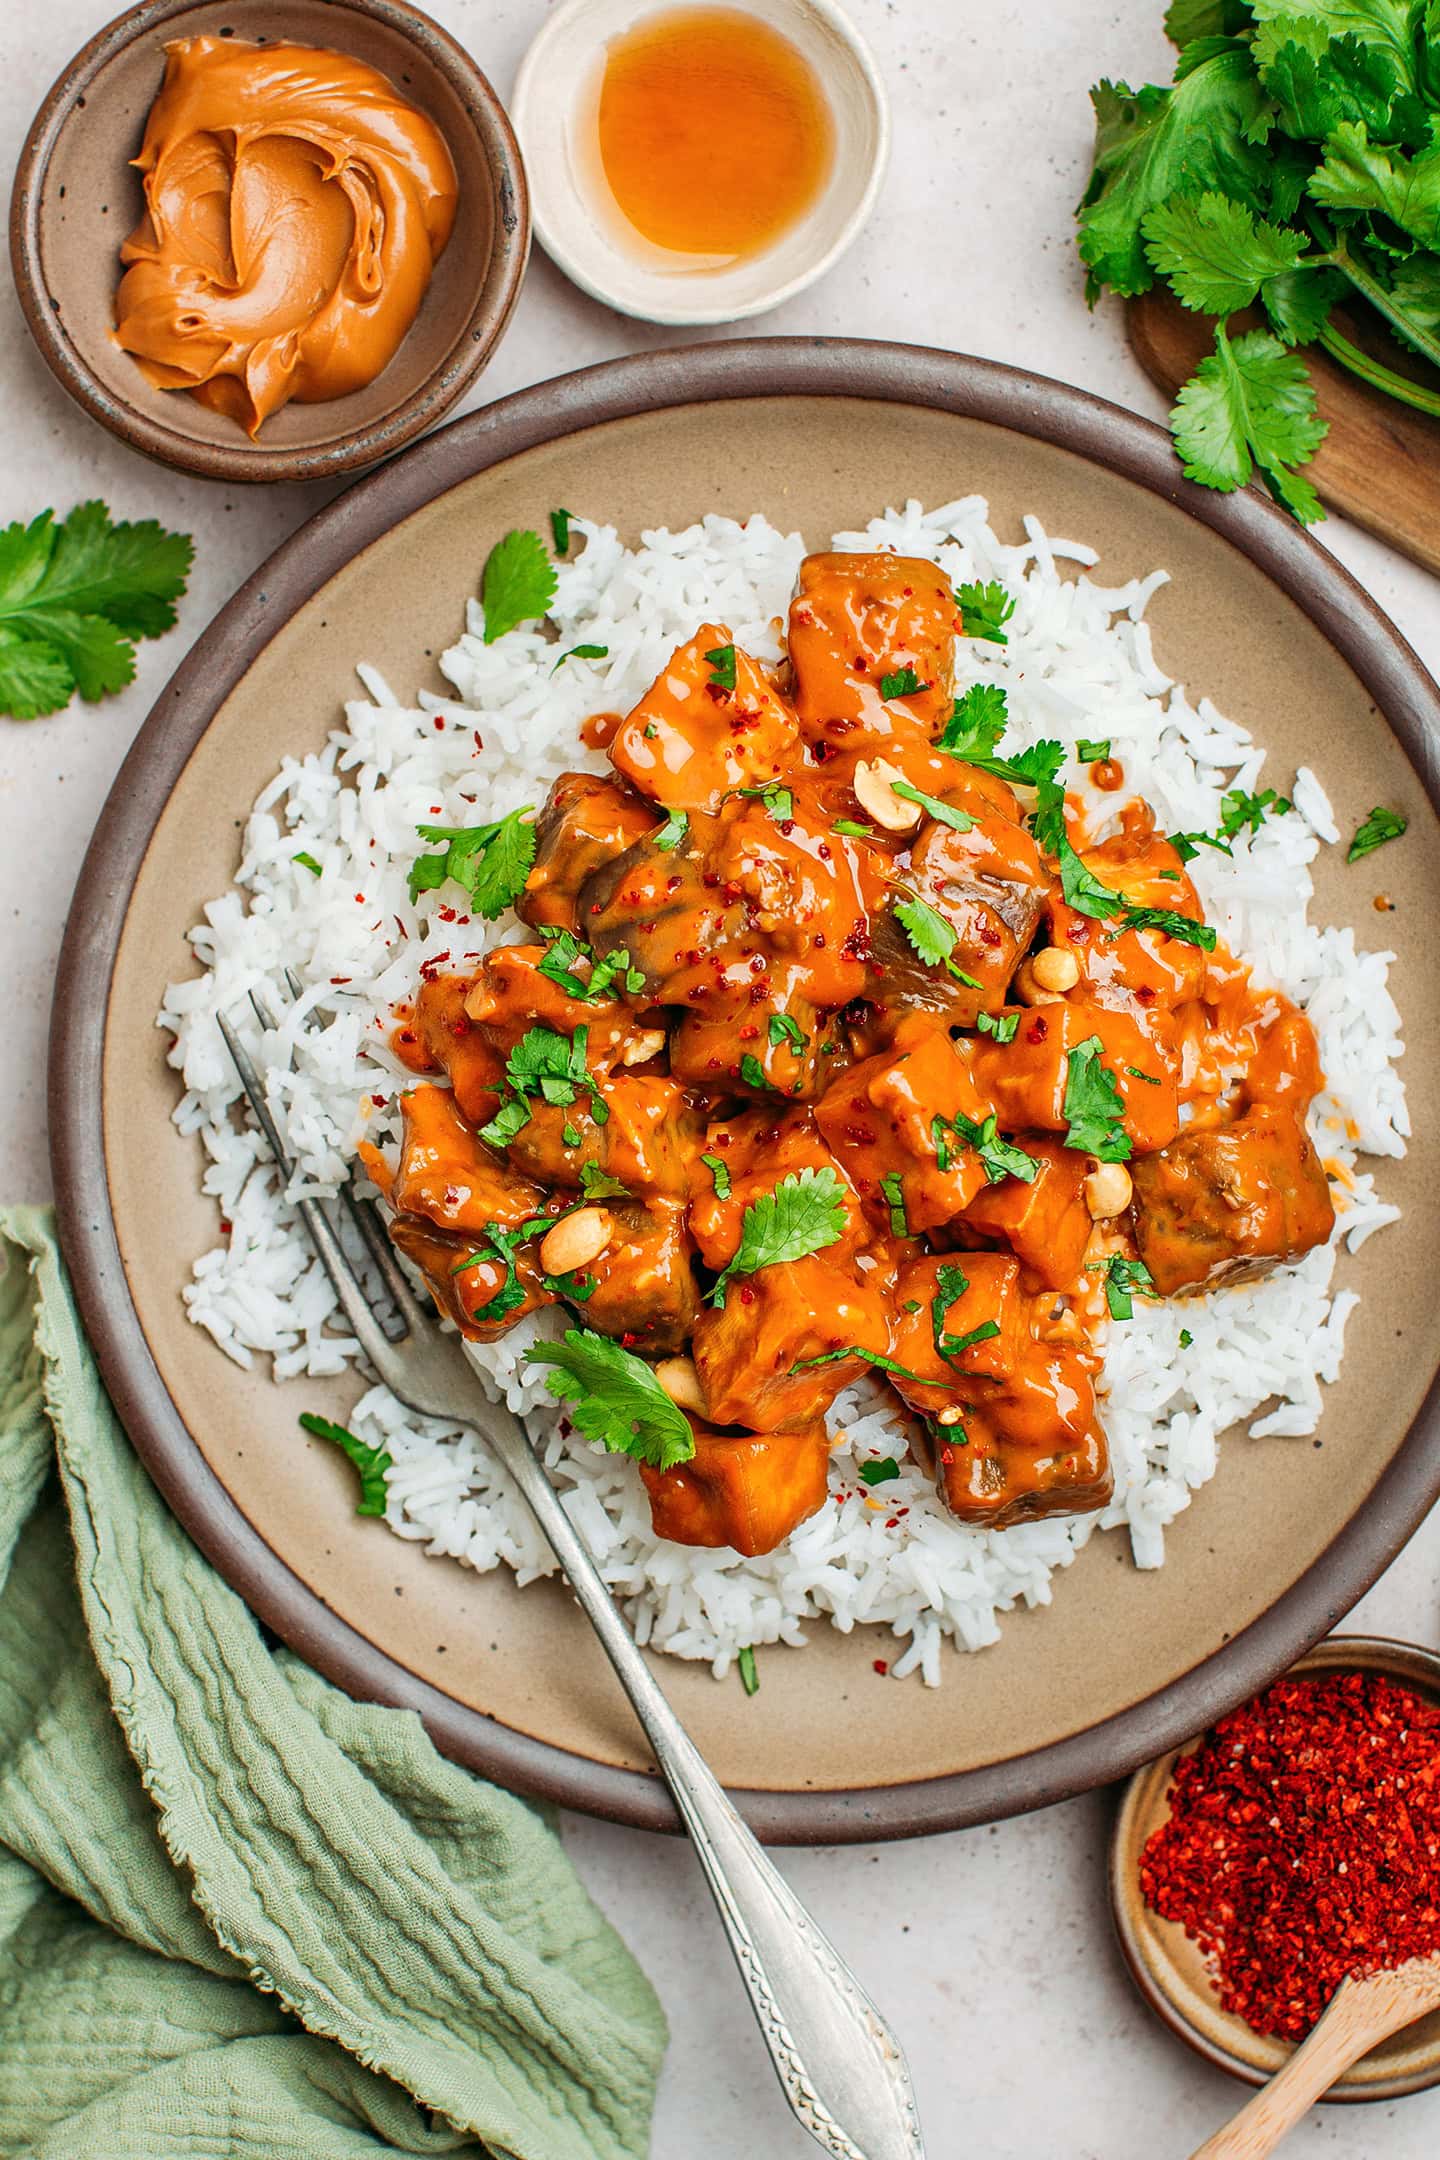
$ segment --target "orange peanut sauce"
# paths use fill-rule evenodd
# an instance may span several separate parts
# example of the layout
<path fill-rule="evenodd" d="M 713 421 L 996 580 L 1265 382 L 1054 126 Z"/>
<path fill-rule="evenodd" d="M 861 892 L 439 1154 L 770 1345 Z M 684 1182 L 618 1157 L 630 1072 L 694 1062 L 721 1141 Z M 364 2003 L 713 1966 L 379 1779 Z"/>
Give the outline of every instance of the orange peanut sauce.
<path fill-rule="evenodd" d="M 459 189 L 452 158 L 439 129 L 380 73 L 345 54 L 284 43 L 262 45 L 204 36 L 167 43 L 165 74 L 134 163 L 143 177 L 146 211 L 119 251 L 125 268 L 116 297 L 116 340 L 159 388 L 184 390 L 257 436 L 264 421 L 291 399 L 305 404 L 339 398 L 365 387 L 385 370 L 411 326 L 452 228 Z"/>

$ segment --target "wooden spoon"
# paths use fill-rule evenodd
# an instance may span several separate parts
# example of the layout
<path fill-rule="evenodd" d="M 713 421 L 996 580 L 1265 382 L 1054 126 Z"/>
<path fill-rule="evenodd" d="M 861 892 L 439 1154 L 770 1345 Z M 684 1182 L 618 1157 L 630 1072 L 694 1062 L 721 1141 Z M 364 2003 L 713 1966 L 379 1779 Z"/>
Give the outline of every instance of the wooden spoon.
<path fill-rule="evenodd" d="M 1195 2151 L 1191 2160 L 1264 2160 L 1346 2070 L 1389 2035 L 1440 2007 L 1440 1953 L 1361 1980 L 1346 1979 L 1340 1984 L 1320 2020 L 1290 2060 L 1230 2122 Z"/>

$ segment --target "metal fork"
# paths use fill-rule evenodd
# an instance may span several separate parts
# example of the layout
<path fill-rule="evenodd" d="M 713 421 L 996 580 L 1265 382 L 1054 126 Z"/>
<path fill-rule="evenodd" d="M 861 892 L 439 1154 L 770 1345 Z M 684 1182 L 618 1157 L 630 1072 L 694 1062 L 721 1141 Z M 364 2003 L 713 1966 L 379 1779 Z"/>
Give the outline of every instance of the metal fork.
<path fill-rule="evenodd" d="M 800 2123 L 834 2160 L 925 2160 L 917 2108 L 904 2052 L 851 1972 L 768 1858 L 671 1709 L 564 1507 L 522 1422 L 485 1394 L 463 1337 L 444 1332 L 416 1298 L 370 1205 L 346 1188 L 340 1194 L 399 1313 L 405 1333 L 394 1341 L 377 1321 L 331 1217 L 315 1198 L 299 1199 L 299 1212 L 335 1289 L 342 1310 L 370 1365 L 392 1392 L 418 1412 L 466 1424 L 489 1445 L 532 1509 L 638 1716 L 695 1848 L 785 2096 Z M 291 1167 L 255 1064 L 223 1014 L 218 1023 L 251 1108 L 278 1164 L 289 1175 Z M 251 993 L 256 1016 L 267 1033 L 277 1025 L 263 999 Z"/>

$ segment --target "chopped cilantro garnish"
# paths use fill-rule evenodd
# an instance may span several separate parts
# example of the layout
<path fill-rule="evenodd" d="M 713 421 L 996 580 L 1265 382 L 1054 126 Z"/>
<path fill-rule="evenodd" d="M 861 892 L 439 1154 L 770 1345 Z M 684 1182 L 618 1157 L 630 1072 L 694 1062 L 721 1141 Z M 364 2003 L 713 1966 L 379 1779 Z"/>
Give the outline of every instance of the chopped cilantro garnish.
<path fill-rule="evenodd" d="M 580 644 L 561 653 L 554 663 L 551 670 L 552 674 L 565 662 L 572 659 L 597 660 L 609 658 L 609 646 L 594 644 Z"/>
<path fill-rule="evenodd" d="M 1094 740 L 1080 737 L 1076 744 L 1076 758 L 1082 764 L 1090 764 L 1109 760 L 1111 753 L 1111 739 Z"/>
<path fill-rule="evenodd" d="M 610 1111 L 587 1064 L 588 1026 L 577 1027 L 572 1039 L 542 1025 L 532 1026 L 512 1049 L 507 1060 L 506 1075 L 513 1093 L 519 1097 L 540 1095 L 548 1104 L 570 1107 L 582 1090 L 589 1094 L 591 1114 L 597 1126 L 607 1123 Z"/>
<path fill-rule="evenodd" d="M 911 895 L 893 902 L 893 912 L 905 931 L 911 945 L 922 962 L 928 966 L 943 965 L 954 978 L 967 986 L 978 990 L 982 987 L 975 978 L 965 973 L 951 958 L 958 934 L 945 917 L 918 896 Z"/>
<path fill-rule="evenodd" d="M 901 1474 L 899 1462 L 891 1456 L 867 1461 L 859 1466 L 859 1477 L 869 1488 L 898 1479 Z"/>
<path fill-rule="evenodd" d="M 300 851 L 292 857 L 293 862 L 307 870 L 317 877 L 323 875 L 321 865 L 309 851 Z"/>
<path fill-rule="evenodd" d="M 408 882 L 412 902 L 424 891 L 436 889 L 452 878 L 469 896 L 472 911 L 488 921 L 496 919 L 520 895 L 533 864 L 537 847 L 532 806 L 526 805 L 498 820 L 472 828 L 450 828 L 425 824 L 415 828 L 422 839 L 441 844 L 441 853 L 419 856 L 411 865 Z"/>
<path fill-rule="evenodd" d="M 930 1379 L 898 1363 L 886 1355 L 857 1344 L 849 1344 L 821 1355 L 797 1361 L 789 1369 L 791 1374 L 851 1360 L 857 1360 L 894 1377 L 906 1379 L 920 1385 L 946 1387 L 950 1383 Z"/>
<path fill-rule="evenodd" d="M 298 1422 L 305 1431 L 338 1447 L 345 1453 L 359 1474 L 361 1494 L 355 1512 L 363 1516 L 384 1517 L 387 1502 L 386 1475 L 392 1467 L 392 1456 L 382 1449 L 365 1443 L 347 1429 L 317 1414 L 300 1413 Z"/>
<path fill-rule="evenodd" d="M 888 1206 L 891 1233 L 898 1237 L 909 1237 L 910 1231 L 904 1198 L 902 1176 L 898 1171 L 891 1171 L 883 1175 L 880 1181 L 880 1190 Z"/>
<path fill-rule="evenodd" d="M 776 1012 L 770 1015 L 768 1023 L 768 1037 L 771 1046 L 777 1048 L 788 1045 L 798 1057 L 808 1046 L 810 1038 L 803 1032 L 791 1015 Z"/>
<path fill-rule="evenodd" d="M 1003 687 L 990 683 L 978 683 L 971 686 L 957 699 L 937 745 L 938 749 L 969 763 L 992 756 L 1008 722 L 1008 697 Z"/>
<path fill-rule="evenodd" d="M 742 1053 L 739 1063 L 739 1077 L 749 1087 L 762 1090 L 770 1090 L 772 1085 L 759 1061 L 752 1052 Z"/>
<path fill-rule="evenodd" d="M 828 1167 L 788 1173 L 775 1188 L 745 1208 L 737 1250 L 710 1292 L 710 1303 L 723 1307 L 729 1282 L 735 1276 L 806 1257 L 836 1243 L 843 1233 L 846 1217 L 844 1197 L 836 1172 Z"/>
<path fill-rule="evenodd" d="M 681 810 L 672 810 L 663 825 L 651 836 L 656 847 L 665 852 L 671 852 L 678 846 L 688 831 L 689 821 L 688 814 Z"/>
<path fill-rule="evenodd" d="M 752 1697 L 756 1694 L 760 1685 L 754 1651 L 751 1646 L 744 1646 L 737 1652 L 737 1668 L 745 1694 Z"/>
<path fill-rule="evenodd" d="M 732 1186 L 731 1173 L 725 1161 L 717 1155 L 706 1154 L 701 1156 L 700 1161 L 711 1171 L 716 1199 L 723 1201 L 730 1197 Z"/>
<path fill-rule="evenodd" d="M 1380 846 L 1401 836 L 1407 829 L 1407 820 L 1402 814 L 1376 805 L 1358 828 L 1347 852 L 1347 863 L 1354 863 Z"/>
<path fill-rule="evenodd" d="M 736 685 L 736 648 L 732 642 L 707 651 L 704 656 L 711 668 L 710 687 L 725 693 L 734 692 Z"/>
<path fill-rule="evenodd" d="M 1112 1254 L 1104 1262 L 1106 1302 L 1111 1318 L 1125 1321 L 1133 1316 L 1132 1293 L 1151 1299 L 1159 1298 L 1149 1271 L 1142 1261 L 1130 1259 L 1120 1254 Z"/>
<path fill-rule="evenodd" d="M 963 629 L 966 636 L 1003 645 L 1008 642 L 1004 627 L 1015 613 L 1015 600 L 996 580 L 983 583 L 966 583 L 957 588 L 955 598 L 961 610 Z"/>
<path fill-rule="evenodd" d="M 1213 950 L 1216 944 L 1215 928 L 1177 911 L 1137 906 L 1125 903 L 1121 931 L 1155 929 L 1170 937 L 1208 951 Z"/>
<path fill-rule="evenodd" d="M 976 1026 L 978 1031 L 992 1036 L 1001 1045 L 1012 1043 L 1018 1028 L 1020 1015 L 1014 1012 L 994 1016 L 981 1010 L 976 1016 Z"/>
<path fill-rule="evenodd" d="M 581 1190 L 586 1200 L 591 1201 L 608 1198 L 627 1198 L 631 1196 L 626 1186 L 601 1168 L 597 1163 L 587 1160 L 580 1165 Z"/>
<path fill-rule="evenodd" d="M 579 1147 L 582 1143 L 582 1135 L 573 1124 L 567 1123 L 562 1128 L 562 1141 L 568 1147 Z"/>
<path fill-rule="evenodd" d="M 529 1121 L 531 1114 L 528 1104 L 517 1097 L 512 1097 L 500 1107 L 490 1121 L 479 1129 L 479 1137 L 493 1148 L 503 1150 Z"/>
<path fill-rule="evenodd" d="M 1191 1331 L 1186 1328 L 1181 1328 L 1179 1335 L 1179 1346 L 1183 1349 L 1191 1347 L 1194 1339 Z"/>
<path fill-rule="evenodd" d="M 998 1134 L 996 1113 L 991 1112 L 980 1122 L 958 1112 L 946 1120 L 937 1116 L 932 1123 L 932 1134 L 936 1139 L 938 1155 L 941 1128 L 946 1127 L 959 1142 L 973 1150 L 980 1160 L 988 1182 L 997 1183 L 1007 1176 L 1014 1176 L 1026 1183 L 1033 1182 L 1039 1171 L 1039 1163 L 1022 1149 Z M 948 1167 L 947 1159 L 938 1165 L 942 1170 Z"/>
<path fill-rule="evenodd" d="M 547 1367 L 546 1383 L 553 1395 L 567 1404 L 569 1417 L 584 1436 L 661 1471 L 692 1458 L 695 1450 L 694 1434 L 684 1413 L 670 1399 L 649 1365 L 607 1336 L 585 1329 L 569 1329 L 561 1342 L 534 1343 L 523 1352 L 526 1362 Z"/>
<path fill-rule="evenodd" d="M 905 665 L 897 670 L 888 672 L 880 678 L 879 693 L 883 700 L 899 699 L 915 695 L 931 687 L 929 683 L 922 680 L 911 666 Z"/>
<path fill-rule="evenodd" d="M 969 1281 L 960 1265 L 946 1263 L 937 1270 L 937 1288 L 931 1303 L 932 1333 L 937 1354 L 947 1362 L 953 1363 L 968 1349 L 1000 1335 L 999 1323 L 992 1319 L 960 1335 L 952 1335 L 946 1330 L 945 1322 L 951 1309 L 969 1289 Z"/>
<path fill-rule="evenodd" d="M 1119 1162 L 1130 1158 L 1133 1143 L 1123 1126 L 1124 1100 L 1113 1073 L 1100 1061 L 1103 1045 L 1099 1036 L 1094 1034 L 1067 1054 L 1068 1071 L 1062 1110 L 1069 1123 L 1064 1145 L 1095 1156 L 1102 1162 Z"/>
<path fill-rule="evenodd" d="M 1159 1077 L 1147 1073 L 1142 1069 L 1132 1064 L 1127 1064 L 1125 1070 L 1127 1074 L 1149 1085 L 1156 1086 L 1162 1085 Z"/>
<path fill-rule="evenodd" d="M 563 507 L 551 510 L 549 516 L 554 552 L 562 558 L 568 554 L 572 513 Z"/>
<path fill-rule="evenodd" d="M 538 534 L 529 529 L 508 532 L 489 553 L 482 573 L 483 641 L 489 645 L 521 623 L 545 615 L 555 595 L 559 581 Z"/>
<path fill-rule="evenodd" d="M 526 1301 L 527 1291 L 519 1279 L 516 1255 L 520 1246 L 536 1235 L 552 1226 L 552 1217 L 534 1217 L 509 1230 L 497 1225 L 491 1225 L 485 1242 L 451 1269 L 452 1278 L 463 1275 L 482 1263 L 498 1264 L 505 1270 L 502 1284 L 486 1303 L 473 1309 L 475 1316 L 495 1321 L 502 1320 Z"/>
<path fill-rule="evenodd" d="M 839 819 L 834 822 L 832 830 L 837 834 L 849 837 L 872 837 L 874 829 L 871 825 L 852 820 Z"/>
<path fill-rule="evenodd" d="M 891 782 L 892 793 L 921 806 L 932 819 L 962 833 L 971 830 L 976 822 L 973 816 L 915 787 L 905 779 L 897 779 Z"/>
<path fill-rule="evenodd" d="M 776 822 L 782 824 L 788 823 L 793 817 L 793 795 L 790 789 L 775 781 L 761 786 L 739 788 L 733 791 L 738 796 L 761 800 L 769 816 Z"/>

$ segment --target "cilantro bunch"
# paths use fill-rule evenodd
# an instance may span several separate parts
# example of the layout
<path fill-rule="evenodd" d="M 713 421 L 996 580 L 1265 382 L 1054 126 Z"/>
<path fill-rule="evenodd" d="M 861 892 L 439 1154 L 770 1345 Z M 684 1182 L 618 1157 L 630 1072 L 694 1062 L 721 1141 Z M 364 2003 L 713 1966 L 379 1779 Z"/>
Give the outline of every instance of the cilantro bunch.
<path fill-rule="evenodd" d="M 92 703 L 127 686 L 135 674 L 135 642 L 167 631 L 176 622 L 176 602 L 184 591 L 194 549 L 188 536 L 163 530 L 155 520 L 115 523 L 102 502 L 78 504 L 60 523 L 48 509 L 26 524 L 14 522 L 0 530 L 0 713 L 24 721 L 62 710 L 76 693 Z"/>
<path fill-rule="evenodd" d="M 1169 87 L 1103 81 L 1091 92 L 1097 123 L 1094 169 L 1077 213 L 1090 302 L 1105 288 L 1133 297 L 1163 278 L 1186 307 L 1217 318 L 1214 348 L 1180 392 L 1170 422 L 1187 477 L 1228 493 L 1257 473 L 1302 524 L 1324 516 L 1312 485 L 1299 473 L 1326 434 L 1300 347 L 1315 345 L 1371 386 L 1423 411 L 1440 415 L 1440 386 L 1409 378 L 1363 351 L 1336 319 L 1336 309 L 1383 320 L 1407 350 L 1440 369 L 1440 0 L 1171 0 L 1164 27 L 1180 51 Z M 1229 317 L 1258 304 L 1270 326 L 1231 334 Z"/>

